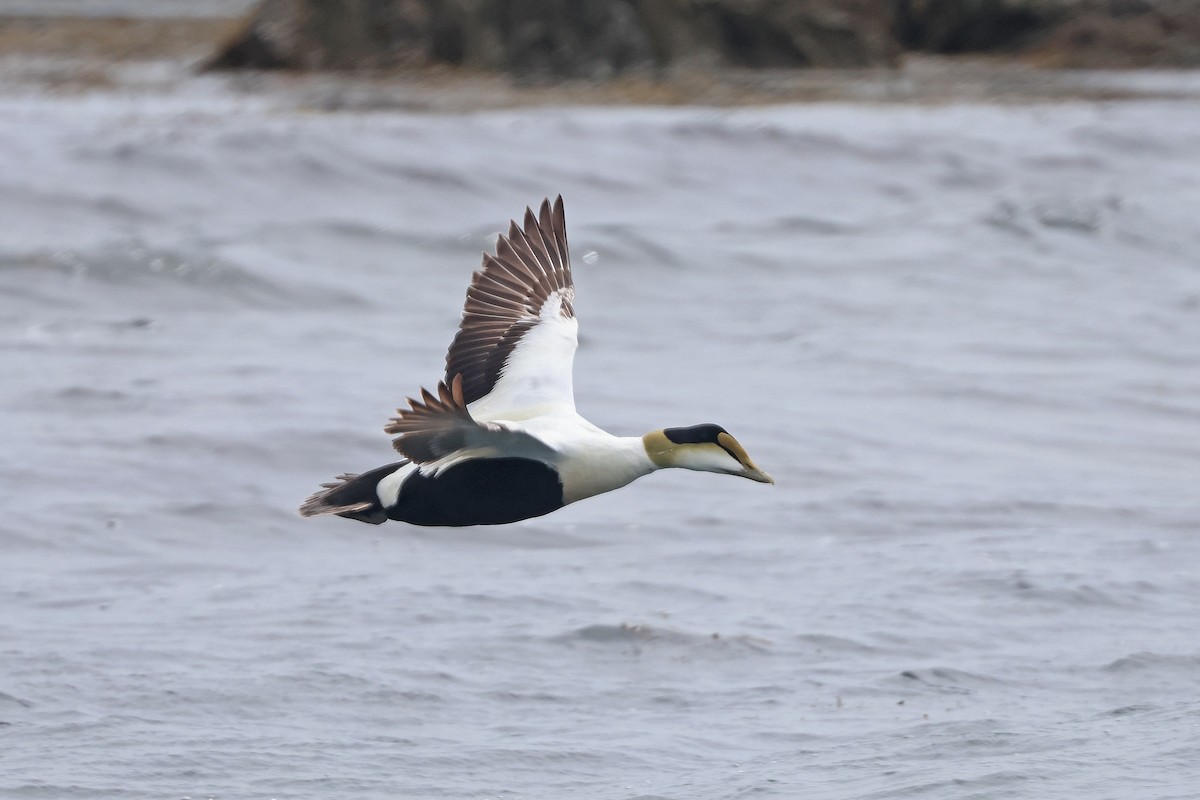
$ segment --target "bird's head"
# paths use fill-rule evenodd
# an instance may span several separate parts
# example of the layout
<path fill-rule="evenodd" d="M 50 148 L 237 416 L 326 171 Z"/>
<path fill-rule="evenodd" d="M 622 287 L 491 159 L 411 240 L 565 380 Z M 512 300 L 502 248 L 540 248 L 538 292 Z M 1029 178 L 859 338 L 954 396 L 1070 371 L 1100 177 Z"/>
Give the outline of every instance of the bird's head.
<path fill-rule="evenodd" d="M 653 431 L 642 437 L 647 454 L 658 468 L 674 467 L 742 476 L 755 481 L 774 484 L 773 478 L 755 465 L 739 442 L 720 426 L 713 424 L 702 424 L 697 426 L 670 428 Z"/>

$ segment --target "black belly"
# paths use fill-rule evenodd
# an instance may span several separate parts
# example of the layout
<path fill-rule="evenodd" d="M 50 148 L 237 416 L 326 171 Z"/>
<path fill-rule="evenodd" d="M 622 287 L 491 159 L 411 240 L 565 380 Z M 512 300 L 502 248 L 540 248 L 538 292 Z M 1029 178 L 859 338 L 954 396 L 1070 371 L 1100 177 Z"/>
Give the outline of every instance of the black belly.
<path fill-rule="evenodd" d="M 417 525 L 432 526 L 461 526 L 503 524 L 546 514 L 563 506 L 562 486 L 556 472 L 541 462 L 517 458 L 471 460 L 442 471 L 434 478 L 414 472 L 403 482 L 396 504 L 386 509 L 389 518 Z"/>

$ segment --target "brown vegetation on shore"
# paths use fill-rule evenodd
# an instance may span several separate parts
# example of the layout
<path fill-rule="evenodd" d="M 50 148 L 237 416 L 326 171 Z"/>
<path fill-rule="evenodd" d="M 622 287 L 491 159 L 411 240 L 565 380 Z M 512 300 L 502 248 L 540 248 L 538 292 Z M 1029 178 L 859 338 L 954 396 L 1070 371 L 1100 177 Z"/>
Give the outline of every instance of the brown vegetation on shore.
<path fill-rule="evenodd" d="M 244 21 L 230 18 L 109 17 L 23 16 L 0 16 L 0 52 L 6 56 L 30 55 L 120 61 L 172 58 L 203 59 L 232 38 L 244 27 Z"/>

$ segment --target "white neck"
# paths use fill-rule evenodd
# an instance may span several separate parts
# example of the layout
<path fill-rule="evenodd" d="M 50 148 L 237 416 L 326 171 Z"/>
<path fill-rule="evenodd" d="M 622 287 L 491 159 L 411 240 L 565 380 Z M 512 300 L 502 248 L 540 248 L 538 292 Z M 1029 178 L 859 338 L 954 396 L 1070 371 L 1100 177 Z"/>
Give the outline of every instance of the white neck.
<path fill-rule="evenodd" d="M 557 467 L 563 484 L 564 503 L 571 503 L 591 496 L 623 487 L 634 480 L 658 469 L 648 455 L 642 437 L 619 437 L 604 434 L 590 438 L 571 448 Z"/>

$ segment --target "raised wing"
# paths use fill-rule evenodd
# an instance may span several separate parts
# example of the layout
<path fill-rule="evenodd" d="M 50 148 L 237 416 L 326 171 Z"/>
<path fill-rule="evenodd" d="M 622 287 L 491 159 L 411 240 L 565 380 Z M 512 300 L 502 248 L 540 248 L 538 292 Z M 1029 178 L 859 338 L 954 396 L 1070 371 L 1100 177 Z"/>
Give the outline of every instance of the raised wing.
<path fill-rule="evenodd" d="M 577 325 L 572 304 L 574 289 L 570 265 L 561 195 L 553 203 L 544 200 L 536 217 L 527 207 L 522 227 L 511 221 L 508 235 L 497 238 L 496 255 L 484 254 L 482 269 L 474 273 L 468 292 L 460 328 L 447 353 L 445 383 L 449 385 L 461 374 L 464 400 L 478 419 L 550 405 L 574 408 L 572 381 L 573 356 L 577 345 Z"/>
<path fill-rule="evenodd" d="M 553 456 L 551 448 L 528 434 L 500 424 L 474 420 L 468 410 L 463 393 L 463 378 L 457 374 L 449 386 L 444 382 L 439 383 L 437 396 L 422 388 L 422 400 L 407 399 L 411 408 L 398 410 L 398 414 L 385 428 L 385 432 L 400 435 L 392 441 L 394 448 L 413 462 L 436 471 L 464 458 L 482 458 L 504 456 L 546 460 Z"/>

